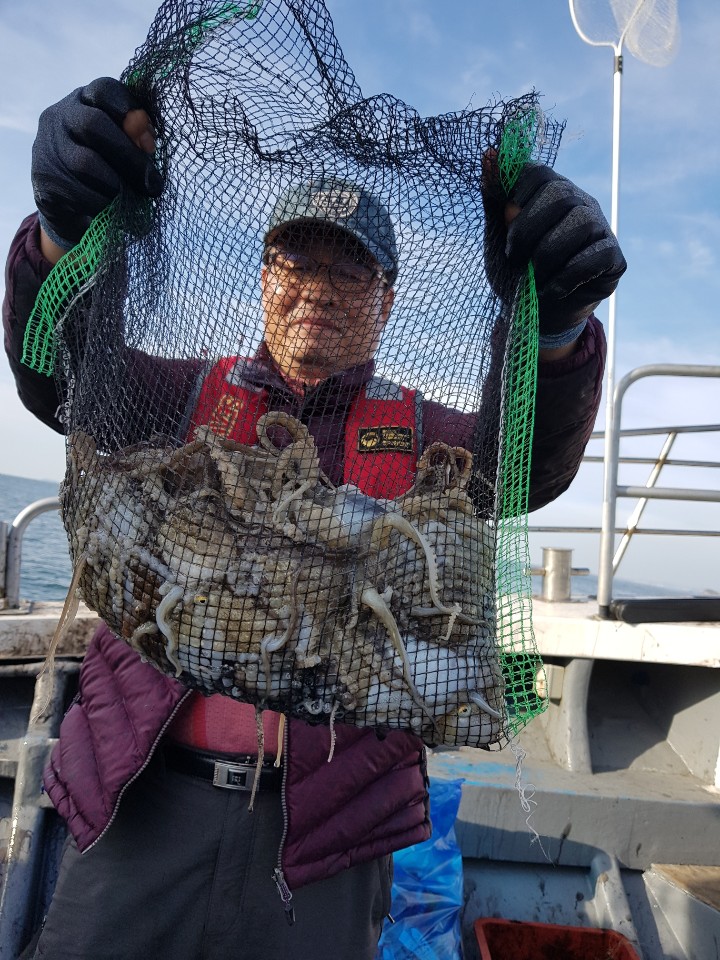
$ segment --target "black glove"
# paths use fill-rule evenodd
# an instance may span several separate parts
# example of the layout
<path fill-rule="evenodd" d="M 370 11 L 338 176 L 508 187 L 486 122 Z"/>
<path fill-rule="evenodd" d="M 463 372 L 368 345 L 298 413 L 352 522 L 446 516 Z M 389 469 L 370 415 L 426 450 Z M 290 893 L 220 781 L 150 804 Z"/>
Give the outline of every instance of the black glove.
<path fill-rule="evenodd" d="M 522 209 L 508 226 L 505 253 L 508 263 L 516 269 L 524 268 L 531 260 L 534 268 L 539 304 L 539 327 L 541 336 L 558 339 L 557 335 L 567 332 L 582 323 L 602 301 L 612 294 L 627 266 L 619 246 L 596 200 L 550 168 L 539 164 L 526 164 L 507 199 Z"/>
<path fill-rule="evenodd" d="M 125 84 L 111 78 L 101 78 L 84 87 L 79 88 L 41 114 L 37 136 L 33 146 L 31 176 L 35 200 L 42 226 L 51 239 L 67 249 L 79 241 L 93 217 L 103 209 L 127 186 L 144 197 L 158 197 L 162 190 L 163 182 L 151 156 L 135 145 L 121 128 L 127 112 L 140 107 Z"/>

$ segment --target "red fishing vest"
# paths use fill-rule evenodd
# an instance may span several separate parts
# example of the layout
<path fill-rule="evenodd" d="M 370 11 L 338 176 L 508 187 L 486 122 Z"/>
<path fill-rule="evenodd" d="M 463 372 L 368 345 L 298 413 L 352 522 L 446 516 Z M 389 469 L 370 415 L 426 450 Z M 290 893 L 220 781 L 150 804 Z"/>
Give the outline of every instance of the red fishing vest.
<path fill-rule="evenodd" d="M 419 393 L 379 377 L 373 377 L 361 389 L 352 403 L 345 427 L 344 454 L 344 482 L 353 484 L 368 496 L 391 499 L 404 494 L 412 485 L 420 451 L 421 407 Z M 219 360 L 204 379 L 192 420 L 191 438 L 197 426 L 208 425 L 216 434 L 244 444 L 257 444 L 256 426 L 260 417 L 268 411 L 268 392 L 245 381 L 241 375 L 246 360 L 236 357 Z"/>
<path fill-rule="evenodd" d="M 390 499 L 404 494 L 414 482 L 416 464 L 421 448 L 421 394 L 374 376 L 361 389 L 351 405 L 344 432 L 344 482 L 353 484 L 368 496 Z M 191 440 L 197 427 L 207 425 L 216 434 L 246 445 L 257 444 L 256 426 L 260 417 L 268 411 L 268 392 L 243 379 L 244 358 L 230 357 L 217 362 L 203 380 L 188 436 Z M 196 694 L 188 698 L 168 730 L 170 737 L 190 746 L 214 752 L 251 753 L 256 749 L 255 715 L 252 707 L 219 695 L 207 697 Z M 263 711 L 263 726 L 268 753 L 274 753 L 279 715 L 271 711 Z"/>

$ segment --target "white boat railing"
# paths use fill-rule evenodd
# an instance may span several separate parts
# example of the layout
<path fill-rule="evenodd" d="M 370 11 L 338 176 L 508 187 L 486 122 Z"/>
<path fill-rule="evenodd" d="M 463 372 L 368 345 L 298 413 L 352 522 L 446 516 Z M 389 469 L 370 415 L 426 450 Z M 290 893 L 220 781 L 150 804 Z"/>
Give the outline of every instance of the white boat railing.
<path fill-rule="evenodd" d="M 607 468 L 604 480 L 602 527 L 598 573 L 598 610 L 601 617 L 611 618 L 612 589 L 614 573 L 632 535 L 637 529 L 637 521 L 649 499 L 655 499 L 710 502 L 720 502 L 720 489 L 666 488 L 655 486 L 678 430 L 666 429 L 667 438 L 657 463 L 644 487 L 618 485 L 618 468 L 620 460 L 621 422 L 624 397 L 628 389 L 640 380 L 649 377 L 720 378 L 720 365 L 653 364 L 636 368 L 625 375 L 616 386 L 613 399 L 612 412 L 605 439 Z M 615 549 L 615 535 L 617 500 L 621 498 L 638 498 L 635 528 L 629 531 L 618 548 L 619 556 Z"/>
<path fill-rule="evenodd" d="M 10 524 L 4 521 L 0 522 L 0 571 L 3 575 L 2 580 L 4 587 L 0 597 L 4 601 L 3 607 L 16 610 L 20 605 L 20 582 L 23 538 L 28 525 L 35 519 L 44 513 L 61 509 L 59 498 L 45 498 L 34 502 L 23 509 Z"/>

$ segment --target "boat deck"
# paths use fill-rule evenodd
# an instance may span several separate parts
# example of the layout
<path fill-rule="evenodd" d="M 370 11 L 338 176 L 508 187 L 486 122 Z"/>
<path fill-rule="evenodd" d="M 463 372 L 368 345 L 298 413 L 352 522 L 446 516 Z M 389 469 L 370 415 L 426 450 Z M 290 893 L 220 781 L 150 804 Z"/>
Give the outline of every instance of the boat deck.
<path fill-rule="evenodd" d="M 629 624 L 598 620 L 590 603 L 546 604 L 535 603 L 535 632 L 545 664 L 549 710 L 522 731 L 517 741 L 526 755 L 521 766 L 511 748 L 496 753 L 467 748 L 430 750 L 428 765 L 431 776 L 464 780 L 456 832 L 464 860 L 466 903 L 464 930 L 466 960 L 474 960 L 472 921 L 481 915 L 615 929 L 630 941 L 644 960 L 720 960 L 720 700 L 720 624 Z M 35 797 L 43 757 L 27 754 L 27 720 L 36 673 L 46 654 L 63 605 L 37 602 L 19 611 L 0 613 L 0 680 L 16 699 L 0 696 L 0 719 L 5 736 L 0 748 L 0 802 L 0 849 L 10 841 L 12 783 L 25 763 L 24 790 Z M 58 649 L 57 669 L 68 672 L 68 689 L 98 619 L 83 607 Z M 40 829 L 44 797 L 15 809 L 35 829 Z M 62 712 L 59 699 L 57 719 L 43 732 L 45 749 L 51 745 Z M 530 809 L 525 809 L 518 788 L 518 771 Z M 532 828 L 536 829 L 541 843 L 533 842 Z M 27 895 L 19 888 L 18 903 Z"/>

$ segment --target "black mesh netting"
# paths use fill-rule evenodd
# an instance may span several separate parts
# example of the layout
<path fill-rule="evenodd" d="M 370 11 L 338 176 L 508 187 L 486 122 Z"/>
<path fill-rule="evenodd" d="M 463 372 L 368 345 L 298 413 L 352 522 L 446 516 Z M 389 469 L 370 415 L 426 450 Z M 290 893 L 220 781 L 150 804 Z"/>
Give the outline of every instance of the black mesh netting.
<path fill-rule="evenodd" d="M 480 184 L 499 195 L 529 158 L 552 163 L 562 127 L 541 117 L 535 94 L 480 109 L 425 119 L 389 94 L 364 99 L 338 46 L 322 2 L 271 0 L 253 4 L 166 0 L 124 78 L 154 119 L 165 189 L 157 202 L 125 193 L 94 222 L 81 244 L 63 259 L 41 295 L 28 341 L 37 366 L 49 365 L 53 345 L 67 395 L 68 471 L 61 496 L 80 596 L 124 639 L 161 670 L 206 693 L 217 692 L 313 721 L 410 729 L 431 743 L 500 744 L 541 706 L 532 689 L 537 661 L 529 628 L 523 544 L 536 354 L 533 278 L 504 271 L 502 217 L 487 225 Z M 55 324 L 54 342 L 42 337 Z"/>

